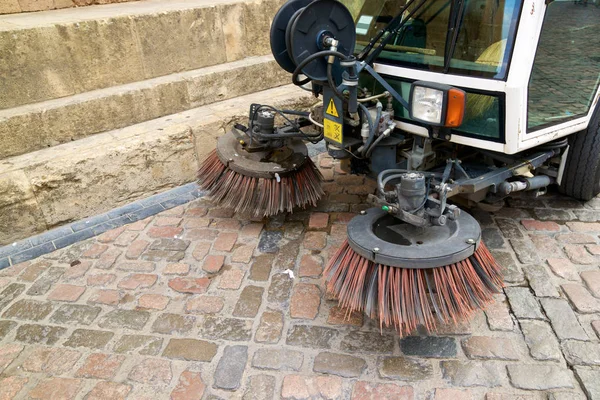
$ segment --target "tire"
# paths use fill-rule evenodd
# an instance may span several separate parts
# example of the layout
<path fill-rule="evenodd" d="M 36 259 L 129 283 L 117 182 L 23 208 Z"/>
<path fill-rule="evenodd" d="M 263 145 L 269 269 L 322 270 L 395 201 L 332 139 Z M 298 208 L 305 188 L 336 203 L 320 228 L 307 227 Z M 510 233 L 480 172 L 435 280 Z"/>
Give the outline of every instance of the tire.
<path fill-rule="evenodd" d="M 596 108 L 587 129 L 572 135 L 569 139 L 569 151 L 561 184 L 559 189 L 562 193 L 579 200 L 587 201 L 593 198 L 600 193 L 600 106 Z"/>

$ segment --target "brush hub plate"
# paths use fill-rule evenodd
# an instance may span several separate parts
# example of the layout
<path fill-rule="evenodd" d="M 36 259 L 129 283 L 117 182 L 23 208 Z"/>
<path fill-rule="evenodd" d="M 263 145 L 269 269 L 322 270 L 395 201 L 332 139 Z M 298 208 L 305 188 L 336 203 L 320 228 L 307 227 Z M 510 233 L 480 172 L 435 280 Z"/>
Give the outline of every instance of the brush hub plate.
<path fill-rule="evenodd" d="M 308 150 L 305 144 L 300 140 L 292 140 L 288 141 L 288 145 L 283 147 L 266 151 L 247 152 L 232 131 L 230 131 L 219 138 L 216 147 L 217 155 L 222 163 L 232 170 L 242 175 L 256 178 L 275 179 L 277 175 L 284 177 L 295 172 L 303 166 L 308 156 Z"/>
<path fill-rule="evenodd" d="M 445 226 L 417 227 L 404 222 L 378 208 L 367 209 L 365 214 L 354 217 L 348 225 L 347 230 L 349 244 L 355 252 L 373 262 L 389 266 L 414 269 L 423 269 L 434 268 L 455 263 L 466 259 L 471 256 L 479 245 L 481 238 L 481 229 L 477 221 L 470 215 L 463 211 L 456 220 L 449 220 Z"/>

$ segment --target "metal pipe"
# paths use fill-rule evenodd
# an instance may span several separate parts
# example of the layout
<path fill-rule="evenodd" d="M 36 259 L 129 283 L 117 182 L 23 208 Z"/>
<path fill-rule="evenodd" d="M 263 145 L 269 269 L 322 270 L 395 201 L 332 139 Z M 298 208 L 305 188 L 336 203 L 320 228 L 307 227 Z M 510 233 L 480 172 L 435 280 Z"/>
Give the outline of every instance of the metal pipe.
<path fill-rule="evenodd" d="M 536 176 L 522 179 L 522 180 L 510 182 L 506 181 L 502 182 L 499 187 L 500 192 L 505 195 L 519 191 L 534 190 L 546 187 L 553 183 L 554 179 L 546 175 L 538 175 Z"/>

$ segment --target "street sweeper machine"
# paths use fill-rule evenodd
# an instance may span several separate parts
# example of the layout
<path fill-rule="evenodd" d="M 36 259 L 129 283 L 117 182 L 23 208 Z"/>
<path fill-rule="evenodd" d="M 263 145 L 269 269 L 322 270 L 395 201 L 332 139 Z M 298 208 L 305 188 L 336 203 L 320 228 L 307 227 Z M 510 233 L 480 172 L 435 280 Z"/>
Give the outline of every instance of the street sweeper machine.
<path fill-rule="evenodd" d="M 585 201 L 600 193 L 600 7 L 583 7 L 571 1 L 526 0 L 288 0 L 278 11 L 271 26 L 270 43 L 274 58 L 283 69 L 291 73 L 293 83 L 313 93 L 320 102 L 308 111 L 283 110 L 264 104 L 251 104 L 247 127 L 239 124 L 218 140 L 217 147 L 199 170 L 199 183 L 213 201 L 251 216 L 268 216 L 316 204 L 323 194 L 320 174 L 308 156 L 307 143 L 325 142 L 327 152 L 351 173 L 368 175 L 377 181 L 377 192 L 368 196 L 371 207 L 348 222 L 347 239 L 325 267 L 326 288 L 347 311 L 361 311 L 378 320 L 381 327 L 394 327 L 401 336 L 412 332 L 419 326 L 433 332 L 438 324 L 456 323 L 487 305 L 502 287 L 502 270 L 482 241 L 478 222 L 458 206 L 494 206 L 515 192 L 527 191 L 540 196 L 553 184 L 566 194 Z"/>

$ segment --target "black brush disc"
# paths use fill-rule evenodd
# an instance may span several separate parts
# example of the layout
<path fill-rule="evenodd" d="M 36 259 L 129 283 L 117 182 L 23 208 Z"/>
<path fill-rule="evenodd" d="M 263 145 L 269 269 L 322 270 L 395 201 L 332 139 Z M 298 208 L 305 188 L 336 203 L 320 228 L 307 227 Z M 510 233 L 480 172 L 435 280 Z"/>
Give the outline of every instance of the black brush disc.
<path fill-rule="evenodd" d="M 477 221 L 470 215 L 463 210 L 455 221 L 449 220 L 445 226 L 416 227 L 395 218 L 386 212 L 378 208 L 371 208 L 361 215 L 354 217 L 348 225 L 347 231 L 349 244 L 354 251 L 370 261 L 385 265 L 405 268 L 418 269 L 434 268 L 459 262 L 471 256 L 475 251 L 481 239 L 481 229 Z"/>

